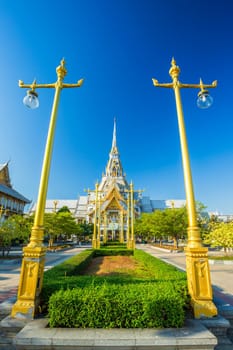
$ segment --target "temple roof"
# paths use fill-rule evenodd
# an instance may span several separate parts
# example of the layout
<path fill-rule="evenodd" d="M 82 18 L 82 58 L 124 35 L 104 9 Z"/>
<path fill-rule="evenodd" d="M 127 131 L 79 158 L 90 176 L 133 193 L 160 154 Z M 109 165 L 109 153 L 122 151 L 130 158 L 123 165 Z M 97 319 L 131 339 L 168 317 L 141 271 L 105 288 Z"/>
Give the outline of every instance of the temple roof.
<path fill-rule="evenodd" d="M 10 196 L 19 200 L 25 203 L 30 203 L 30 200 L 29 200 L 25 197 L 10 187 L 6 186 L 2 184 L 0 184 L 0 193 L 4 193 L 6 195 Z"/>
<path fill-rule="evenodd" d="M 6 186 L 11 188 L 11 186 L 12 188 L 9 174 L 8 161 L 7 163 L 1 164 L 0 165 L 0 183 Z"/>

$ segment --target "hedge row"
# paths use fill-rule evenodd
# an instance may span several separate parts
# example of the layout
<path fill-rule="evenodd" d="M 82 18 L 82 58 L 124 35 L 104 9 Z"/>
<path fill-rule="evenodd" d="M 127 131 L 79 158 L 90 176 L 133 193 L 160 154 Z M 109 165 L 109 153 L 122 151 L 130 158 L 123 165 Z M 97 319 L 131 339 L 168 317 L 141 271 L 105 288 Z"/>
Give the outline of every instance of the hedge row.
<path fill-rule="evenodd" d="M 109 241 L 107 242 L 102 244 L 103 247 L 114 247 L 112 246 L 117 247 L 123 247 L 127 248 L 127 244 L 126 243 L 122 243 L 118 241 Z"/>
<path fill-rule="evenodd" d="M 113 276 L 105 277 L 80 275 L 85 267 L 89 264 L 94 255 L 99 253 L 100 250 L 87 250 L 57 266 L 50 270 L 45 272 L 44 283 L 42 293 L 42 307 L 46 309 L 49 299 L 49 311 L 50 325 L 54 327 L 97 327 L 104 328 L 121 327 L 125 328 L 132 327 L 179 327 L 183 325 L 185 317 L 185 312 L 186 308 L 189 304 L 189 300 L 187 295 L 186 276 L 184 272 L 179 271 L 175 268 L 155 258 L 140 250 L 135 250 L 133 259 L 137 261 L 140 266 L 141 270 L 139 274 L 135 273 L 135 277 L 119 276 Z M 107 251 L 114 254 L 114 250 Z"/>
<path fill-rule="evenodd" d="M 127 256 L 134 255 L 134 250 L 130 249 L 126 249 L 121 247 L 113 248 L 115 247 L 105 247 L 107 248 L 96 249 L 94 252 L 94 256 L 119 256 L 119 255 L 123 256 Z"/>
<path fill-rule="evenodd" d="M 156 284 L 147 282 L 142 284 L 122 285 L 114 285 L 106 283 L 102 285 L 93 285 L 88 288 L 77 288 L 70 290 L 60 290 L 51 296 L 49 304 L 49 311 L 50 327 L 56 327 L 89 328 L 152 328 L 157 327 L 161 328 L 168 327 L 180 327 L 184 325 L 185 313 L 184 308 L 185 302 L 174 289 L 172 283 L 161 282 Z"/>
<path fill-rule="evenodd" d="M 53 267 L 53 268 L 45 272 L 44 275 L 43 285 L 40 298 L 41 300 L 40 304 L 42 310 L 46 312 L 50 296 L 57 290 L 62 289 L 73 288 L 77 286 L 77 280 L 76 282 L 77 275 L 81 274 L 85 268 L 89 265 L 92 260 L 94 254 L 94 250 L 88 249 L 79 254 L 72 257 L 66 260 L 62 263 Z"/>

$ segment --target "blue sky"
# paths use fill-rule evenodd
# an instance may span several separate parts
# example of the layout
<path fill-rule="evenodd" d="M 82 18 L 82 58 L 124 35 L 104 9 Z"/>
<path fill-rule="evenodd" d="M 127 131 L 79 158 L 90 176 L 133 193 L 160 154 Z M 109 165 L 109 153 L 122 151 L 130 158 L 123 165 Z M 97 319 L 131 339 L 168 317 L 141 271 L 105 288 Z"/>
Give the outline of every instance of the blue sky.
<path fill-rule="evenodd" d="M 218 87 L 210 91 L 214 99 L 214 105 L 208 110 L 201 110 L 196 107 L 197 89 L 185 89 L 181 91 L 193 178 L 195 197 L 207 206 L 209 211 L 218 211 L 226 214 L 233 213 L 233 96 L 232 92 L 233 72 L 233 2 L 229 0 L 216 1 L 160 0 L 82 0 L 59 2 L 50 0 L 33 2 L 12 0 L 0 0 L 0 41 L 1 47 L 0 74 L 1 78 L 0 91 L 0 164 L 10 160 L 10 173 L 13 187 L 32 201 L 36 201 L 44 150 L 54 91 L 45 89 L 39 89 L 40 108 L 36 110 L 26 109 L 22 102 L 26 90 L 18 88 L 18 79 L 30 84 L 35 77 L 38 83 L 50 83 L 56 80 L 56 68 L 64 56 L 68 72 L 65 82 L 73 83 L 82 77 L 86 80 L 80 89 L 63 89 L 60 101 L 47 199 L 74 199 L 83 192 L 84 188 L 94 188 L 95 181 L 100 178 L 105 168 L 111 146 L 114 116 L 117 121 L 117 142 L 127 179 L 134 182 L 136 188 L 145 189 L 144 195 L 148 195 L 155 199 L 185 199 L 185 193 L 174 94 L 171 89 L 154 88 L 151 77 L 157 78 L 161 82 L 170 82 L 169 69 L 173 55 L 181 69 L 180 81 L 184 83 L 198 83 L 200 78 L 208 84 L 217 79 Z"/>

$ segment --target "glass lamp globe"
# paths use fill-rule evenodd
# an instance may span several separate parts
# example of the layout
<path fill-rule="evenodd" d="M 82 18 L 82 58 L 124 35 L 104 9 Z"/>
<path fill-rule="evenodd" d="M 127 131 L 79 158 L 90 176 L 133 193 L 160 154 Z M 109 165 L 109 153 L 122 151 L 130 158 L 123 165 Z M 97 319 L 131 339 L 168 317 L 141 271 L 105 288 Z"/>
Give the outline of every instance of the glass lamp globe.
<path fill-rule="evenodd" d="M 24 98 L 23 101 L 24 105 L 31 109 L 35 109 L 39 107 L 39 102 L 38 95 L 35 91 L 29 90 L 28 92 L 27 90 L 27 94 Z"/>
<path fill-rule="evenodd" d="M 212 105 L 213 101 L 213 98 L 212 98 L 207 90 L 203 90 L 198 93 L 197 106 L 202 109 L 204 109 L 208 108 Z"/>

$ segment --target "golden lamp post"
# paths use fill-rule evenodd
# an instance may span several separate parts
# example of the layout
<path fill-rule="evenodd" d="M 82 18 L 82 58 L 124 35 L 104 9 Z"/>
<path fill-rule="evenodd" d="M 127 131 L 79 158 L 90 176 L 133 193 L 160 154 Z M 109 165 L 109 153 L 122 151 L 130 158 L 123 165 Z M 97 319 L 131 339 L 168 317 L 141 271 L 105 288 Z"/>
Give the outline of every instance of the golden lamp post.
<path fill-rule="evenodd" d="M 130 247 L 131 249 L 135 249 L 135 245 L 134 228 L 134 223 L 135 219 L 134 210 L 134 188 L 133 183 L 131 180 L 130 187 L 130 199 L 131 205 L 130 203 L 131 213 L 131 232 L 130 243 Z"/>
<path fill-rule="evenodd" d="M 136 202 L 134 199 L 134 193 L 136 193 L 136 192 L 140 194 L 144 191 L 142 190 L 134 190 L 134 186 L 132 180 L 130 184 L 129 190 L 126 190 L 124 191 L 128 193 L 127 200 L 127 248 L 130 249 L 135 249 L 135 234 L 134 230 L 135 222 L 135 206 L 134 206 Z"/>
<path fill-rule="evenodd" d="M 183 167 L 184 179 L 186 194 L 186 202 L 188 217 L 188 243 L 185 250 L 186 254 L 186 263 L 188 286 L 195 318 L 210 317 L 217 315 L 217 309 L 213 302 L 212 290 L 210 278 L 210 272 L 207 253 L 208 253 L 208 249 L 202 246 L 202 242 L 198 225 L 197 220 L 191 170 L 184 120 L 180 91 L 181 88 L 198 88 L 201 90 L 198 94 L 197 106 L 201 108 L 208 108 L 212 103 L 212 98 L 206 89 L 209 88 L 213 88 L 217 86 L 217 81 L 215 81 L 210 85 L 204 85 L 201 79 L 199 84 L 183 84 L 178 80 L 180 71 L 173 57 L 171 64 L 171 67 L 169 73 L 172 79 L 172 83 L 159 83 L 156 79 L 152 79 L 154 86 L 157 87 L 171 88 L 174 90 L 176 103 L 179 130 Z"/>
<path fill-rule="evenodd" d="M 83 190 L 89 194 L 92 192 L 93 193 L 95 193 L 95 197 L 94 204 L 95 202 L 94 218 L 93 229 L 92 244 L 92 248 L 95 249 L 99 249 L 100 247 L 100 206 L 101 202 L 99 194 L 103 192 L 99 190 L 99 185 L 98 180 L 95 185 L 95 189 L 94 191 L 88 190 L 90 189 L 85 190 Z"/>
<path fill-rule="evenodd" d="M 99 194 L 98 189 L 99 187 L 98 180 L 95 185 L 95 204 L 94 221 L 93 234 L 92 243 L 92 247 L 93 249 L 97 249 L 100 248 L 100 243 L 98 239 L 99 237 L 99 231 L 98 214 L 98 198 Z M 97 234 L 97 223 L 98 225 L 98 237 Z"/>
<path fill-rule="evenodd" d="M 24 84 L 23 81 L 19 81 L 19 87 L 24 88 L 29 88 L 23 101 L 26 106 L 33 109 L 37 108 L 39 106 L 38 95 L 35 90 L 38 88 L 51 88 L 55 89 L 55 92 L 47 138 L 39 188 L 34 222 L 31 233 L 30 242 L 23 250 L 23 257 L 19 284 L 18 291 L 17 300 L 12 309 L 11 316 L 17 318 L 26 319 L 33 319 L 37 311 L 39 304 L 39 298 L 42 286 L 46 249 L 43 244 L 44 232 L 44 212 L 45 208 L 48 184 L 53 145 L 54 141 L 55 127 L 56 123 L 58 106 L 61 90 L 64 88 L 72 88 L 79 87 L 83 84 L 83 79 L 79 80 L 76 84 L 67 84 L 63 83 L 64 78 L 67 73 L 64 58 L 56 70 L 57 76 L 57 80 L 55 83 L 47 84 L 38 84 L 34 80 L 32 84 Z"/>
<path fill-rule="evenodd" d="M 134 188 L 132 180 L 129 187 L 129 190 L 126 190 L 124 191 L 128 193 L 127 200 L 127 248 L 130 249 L 135 249 L 134 227 Z"/>

